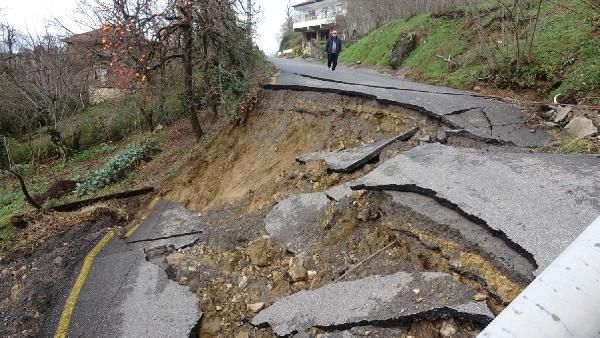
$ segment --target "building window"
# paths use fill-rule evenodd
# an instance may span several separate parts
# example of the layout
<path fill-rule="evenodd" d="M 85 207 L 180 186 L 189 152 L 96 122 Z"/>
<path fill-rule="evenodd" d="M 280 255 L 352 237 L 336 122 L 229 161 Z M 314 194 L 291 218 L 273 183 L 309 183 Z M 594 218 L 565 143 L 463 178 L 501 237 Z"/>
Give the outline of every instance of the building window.
<path fill-rule="evenodd" d="M 322 9 L 322 14 L 324 18 L 328 17 L 328 15 L 329 9 L 326 7 Z"/>
<path fill-rule="evenodd" d="M 309 10 L 307 14 L 306 21 L 307 19 L 307 21 L 316 19 L 316 11 L 314 10 Z"/>
<path fill-rule="evenodd" d="M 95 66 L 94 69 L 94 80 L 98 80 L 102 83 L 104 84 L 107 80 L 107 75 L 108 71 L 105 67 L 101 66 Z"/>

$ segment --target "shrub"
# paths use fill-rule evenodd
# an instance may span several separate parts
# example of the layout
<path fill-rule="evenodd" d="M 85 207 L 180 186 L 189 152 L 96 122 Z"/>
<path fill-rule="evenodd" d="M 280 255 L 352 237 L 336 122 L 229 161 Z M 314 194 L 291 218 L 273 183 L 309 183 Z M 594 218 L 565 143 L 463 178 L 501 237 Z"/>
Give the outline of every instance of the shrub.
<path fill-rule="evenodd" d="M 136 166 L 138 163 L 152 155 L 157 149 L 157 142 L 152 139 L 143 144 L 130 144 L 125 149 L 114 156 L 106 163 L 104 167 L 91 173 L 83 182 L 77 184 L 76 193 L 78 196 L 82 196 L 119 181 L 125 174 L 129 170 Z"/>

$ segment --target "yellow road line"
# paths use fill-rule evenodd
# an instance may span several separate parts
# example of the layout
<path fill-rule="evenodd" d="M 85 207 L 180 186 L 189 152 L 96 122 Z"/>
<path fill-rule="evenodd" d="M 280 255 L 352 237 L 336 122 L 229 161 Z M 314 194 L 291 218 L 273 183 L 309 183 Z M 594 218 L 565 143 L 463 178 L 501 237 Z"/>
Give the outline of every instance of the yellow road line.
<path fill-rule="evenodd" d="M 113 230 L 109 230 L 103 237 L 85 257 L 82 267 L 71 291 L 67 299 L 60 318 L 54 337 L 57 338 L 63 338 L 67 336 L 69 324 L 76 301 L 86 279 L 95 257 L 109 241 L 113 238 L 114 234 Z"/>
<path fill-rule="evenodd" d="M 146 219 L 148 215 L 160 199 L 157 195 L 151 202 L 148 207 L 148 211 L 146 214 L 141 217 L 140 221 L 129 229 L 125 235 L 125 238 L 130 238 L 133 234 Z"/>
<path fill-rule="evenodd" d="M 55 333 L 54 338 L 64 338 L 67 336 L 69 324 L 76 301 L 93 263 L 94 259 L 103 248 L 114 236 L 114 231 L 110 230 L 103 237 L 85 257 L 84 262 L 77 278 L 66 301 Z M 147 212 L 137 224 L 129 229 L 125 236 L 126 237 L 130 237 L 135 232 L 148 216 Z M 147 210 L 151 211 L 160 199 L 158 196 L 153 198 Z"/>

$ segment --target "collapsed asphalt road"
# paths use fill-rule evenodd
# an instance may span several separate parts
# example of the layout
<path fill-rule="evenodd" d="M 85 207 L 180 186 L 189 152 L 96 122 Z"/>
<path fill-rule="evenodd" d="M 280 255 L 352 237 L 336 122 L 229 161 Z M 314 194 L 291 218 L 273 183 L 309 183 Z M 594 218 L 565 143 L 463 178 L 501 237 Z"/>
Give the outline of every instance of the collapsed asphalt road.
<path fill-rule="evenodd" d="M 351 184 L 351 189 L 394 190 L 413 192 L 432 197 L 469 218 L 507 241 L 542 270 L 551 262 L 600 214 L 600 192 L 596 188 L 600 183 L 600 174 L 597 170 L 600 160 L 597 156 L 589 156 L 492 152 L 468 149 L 458 149 L 437 144 L 432 144 L 415 148 L 384 163 L 375 171 Z"/>
<path fill-rule="evenodd" d="M 341 67 L 334 72 L 328 71 L 325 66 L 296 60 L 272 59 L 281 72 L 277 77 L 276 81 L 267 87 L 274 89 L 287 89 L 344 93 L 365 97 L 409 108 L 439 119 L 464 135 L 480 141 L 529 147 L 541 146 L 550 139 L 545 130 L 533 130 L 527 126 L 526 118 L 516 106 L 482 97 L 477 94 L 448 88 L 428 85 L 402 80 L 389 76 Z"/>
<path fill-rule="evenodd" d="M 534 154 L 512 147 L 492 146 L 478 141 L 525 146 L 539 145 L 548 137 L 543 131 L 530 132 L 516 107 L 452 89 L 426 86 L 361 72 L 344 71 L 323 75 L 320 66 L 291 61 L 284 65 L 273 91 L 266 91 L 264 112 L 260 107 L 236 133 L 221 136 L 211 146 L 216 154 L 201 156 L 204 163 L 190 163 L 190 175 L 182 175 L 176 195 L 182 204 L 160 200 L 148 218 L 126 239 L 111 239 L 94 260 L 71 313 L 65 336 L 108 337 L 269 337 L 285 335 L 304 337 L 412 336 L 475 337 L 588 223 L 598 210 L 600 195 L 592 188 L 599 185 L 598 157 Z M 286 107 L 294 93 L 280 90 L 291 87 L 311 91 L 363 92 L 395 107 L 392 111 L 386 104 L 361 101 L 343 95 L 302 92 Z M 461 128 L 447 138 L 448 146 L 423 143 L 436 138 L 423 138 L 448 128 Z M 49 319 L 52 329 L 43 334 L 52 337 L 64 312 L 64 303 L 54 309 Z M 411 107 L 437 119 L 424 118 L 397 105 Z M 217 194 L 228 198 L 213 202 Z M 198 185 L 198 191 L 183 188 Z"/>
<path fill-rule="evenodd" d="M 199 218 L 193 213 L 188 212 L 178 204 L 160 200 L 156 205 L 148 217 L 128 239 L 112 238 L 97 253 L 88 271 L 84 265 L 70 292 L 66 292 L 63 298 L 67 298 L 63 306 L 56 306 L 50 313 L 46 320 L 45 331 L 40 335 L 46 337 L 187 337 L 194 331 L 202 315 L 194 295 L 186 288 L 169 279 L 165 255 L 168 249 L 176 249 L 190 245 L 199 239 L 201 231 Z"/>

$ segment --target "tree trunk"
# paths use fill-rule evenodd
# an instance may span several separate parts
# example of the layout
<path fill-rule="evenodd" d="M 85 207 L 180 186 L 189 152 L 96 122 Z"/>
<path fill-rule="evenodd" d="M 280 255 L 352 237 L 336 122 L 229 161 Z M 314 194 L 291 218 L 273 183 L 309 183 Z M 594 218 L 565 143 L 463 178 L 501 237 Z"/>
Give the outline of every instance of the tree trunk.
<path fill-rule="evenodd" d="M 16 170 L 11 169 L 7 170 L 16 177 L 20 184 L 23 193 L 28 203 L 29 203 L 37 209 L 42 209 L 42 207 L 33 199 L 29 193 L 23 178 L 22 177 Z"/>
<path fill-rule="evenodd" d="M 50 137 L 51 141 L 58 149 L 60 153 L 63 160 L 66 160 L 68 156 L 68 151 L 64 141 L 61 134 L 58 130 L 54 128 L 48 127 L 48 133 Z"/>
<path fill-rule="evenodd" d="M 184 60 L 185 82 L 185 101 L 186 108 L 192 127 L 194 133 L 198 141 L 202 138 L 203 132 L 199 122 L 197 114 L 195 109 L 193 87 L 193 69 L 192 52 L 193 44 L 191 12 L 190 10 L 184 12 L 188 23 L 185 27 L 183 32 L 184 48 Z"/>

